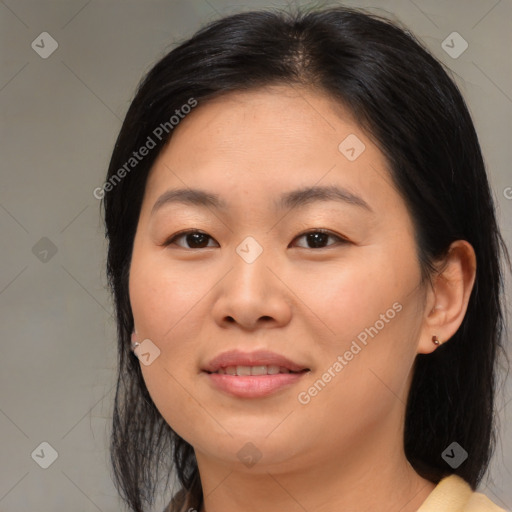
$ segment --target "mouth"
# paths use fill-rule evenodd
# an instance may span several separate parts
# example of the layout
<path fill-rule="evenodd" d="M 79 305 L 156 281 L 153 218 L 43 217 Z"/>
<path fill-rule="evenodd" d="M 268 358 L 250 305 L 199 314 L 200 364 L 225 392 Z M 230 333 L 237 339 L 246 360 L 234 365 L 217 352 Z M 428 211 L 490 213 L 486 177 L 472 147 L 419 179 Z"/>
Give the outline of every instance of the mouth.
<path fill-rule="evenodd" d="M 237 376 L 261 376 L 283 374 L 298 374 L 311 371 L 307 368 L 300 370 L 292 370 L 286 367 L 282 367 L 275 365 L 266 365 L 244 366 L 231 366 L 221 367 L 216 371 L 210 371 L 204 370 L 209 374 L 215 374 Z"/>
<path fill-rule="evenodd" d="M 283 355 L 266 350 L 257 350 L 249 353 L 236 350 L 233 350 L 221 353 L 215 357 L 207 364 L 200 369 L 208 374 L 218 374 L 236 376 L 248 376 L 271 375 L 290 373 L 300 373 L 311 370 L 306 365 L 295 362 Z"/>
<path fill-rule="evenodd" d="M 285 390 L 297 385 L 311 369 L 282 355 L 266 350 L 258 350 L 248 353 L 237 350 L 233 350 L 216 355 L 205 367 L 201 368 L 202 372 L 206 376 L 209 383 L 214 389 L 237 398 L 263 398 Z"/>
<path fill-rule="evenodd" d="M 306 369 L 297 371 L 293 371 L 288 368 L 275 365 L 259 365 L 255 366 L 233 366 L 221 367 L 216 372 L 203 371 L 209 383 L 214 389 L 223 393 L 239 399 L 259 399 L 268 397 L 278 392 L 283 391 L 297 385 L 310 370 Z"/>

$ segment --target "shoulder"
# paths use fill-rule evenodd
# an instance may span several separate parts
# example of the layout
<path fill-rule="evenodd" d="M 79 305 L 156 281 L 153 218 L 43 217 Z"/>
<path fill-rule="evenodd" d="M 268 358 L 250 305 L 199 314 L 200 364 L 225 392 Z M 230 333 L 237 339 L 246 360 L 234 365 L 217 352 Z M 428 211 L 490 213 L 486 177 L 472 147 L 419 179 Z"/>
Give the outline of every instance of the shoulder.
<path fill-rule="evenodd" d="M 473 493 L 468 501 L 464 510 L 466 512 L 506 512 L 506 510 L 500 507 L 489 499 L 486 495 L 478 492 L 473 492 Z"/>
<path fill-rule="evenodd" d="M 483 494 L 478 492 L 474 492 L 466 481 L 457 475 L 453 474 L 442 479 L 437 485 L 418 510 L 417 512 L 437 512 L 440 510 L 447 512 L 508 512 L 500 507 Z"/>

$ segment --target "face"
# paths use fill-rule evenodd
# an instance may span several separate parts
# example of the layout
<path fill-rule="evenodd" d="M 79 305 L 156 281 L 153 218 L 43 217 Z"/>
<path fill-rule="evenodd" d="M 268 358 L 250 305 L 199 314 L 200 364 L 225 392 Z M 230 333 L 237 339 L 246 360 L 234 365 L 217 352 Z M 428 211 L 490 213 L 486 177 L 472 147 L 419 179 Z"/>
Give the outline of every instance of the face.
<path fill-rule="evenodd" d="M 281 467 L 295 468 L 326 460 L 335 452 L 344 454 L 395 434 L 401 427 L 412 365 L 418 350 L 424 303 L 412 222 L 403 200 L 393 186 L 382 153 L 342 107 L 317 91 L 277 86 L 256 91 L 232 93 L 195 108 L 174 130 L 172 137 L 157 159 L 148 178 L 135 239 L 129 281 L 130 296 L 138 342 L 149 338 L 155 359 L 140 368 L 153 401 L 169 425 L 196 449 L 196 457 L 243 469 L 242 453 L 262 456 L 252 471 Z M 231 391 L 244 376 L 211 376 L 203 370 L 214 357 L 235 349 L 245 354 L 260 350 L 281 354 L 308 371 L 296 375 L 254 376 L 244 393 Z M 198 189 L 218 198 L 218 205 L 211 201 L 164 200 L 166 191 Z M 313 187 L 330 187 L 331 194 L 314 193 L 292 194 Z M 262 387 L 277 385 L 265 394 L 254 391 L 258 377 Z M 220 388 L 218 383 L 229 379 L 228 389 Z"/>

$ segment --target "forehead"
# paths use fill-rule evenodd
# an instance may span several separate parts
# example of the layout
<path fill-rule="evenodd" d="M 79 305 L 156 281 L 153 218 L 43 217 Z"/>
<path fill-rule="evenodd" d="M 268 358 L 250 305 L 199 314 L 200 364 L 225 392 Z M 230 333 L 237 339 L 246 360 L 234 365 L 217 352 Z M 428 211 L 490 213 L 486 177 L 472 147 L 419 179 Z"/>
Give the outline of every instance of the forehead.
<path fill-rule="evenodd" d="M 169 145 L 173 147 L 174 158 L 186 158 L 188 162 L 205 160 L 205 152 L 227 153 L 234 158 L 240 153 L 254 157 L 258 155 L 263 159 L 282 154 L 290 158 L 292 148 L 297 160 L 303 156 L 312 154 L 320 149 L 329 151 L 333 156 L 337 156 L 339 143 L 343 134 L 361 132 L 351 115 L 343 106 L 315 89 L 284 86 L 271 86 L 255 90 L 231 92 L 199 105 L 190 114 L 185 117 L 173 131 Z M 192 148 L 198 149 L 193 154 L 187 152 Z"/>
<path fill-rule="evenodd" d="M 355 193 L 368 197 L 378 190 L 380 195 L 393 192 L 385 158 L 342 105 L 317 90 L 285 86 L 273 86 L 257 90 L 232 92 L 198 105 L 173 129 L 172 136 L 157 158 L 148 178 L 146 193 L 153 201 L 168 188 L 194 188 L 199 185 L 224 196 L 238 194 L 251 197 L 261 194 L 274 201 L 280 191 L 303 186 L 338 184 Z M 340 149 L 346 140 L 360 142 L 364 148 L 355 160 L 349 160 Z"/>

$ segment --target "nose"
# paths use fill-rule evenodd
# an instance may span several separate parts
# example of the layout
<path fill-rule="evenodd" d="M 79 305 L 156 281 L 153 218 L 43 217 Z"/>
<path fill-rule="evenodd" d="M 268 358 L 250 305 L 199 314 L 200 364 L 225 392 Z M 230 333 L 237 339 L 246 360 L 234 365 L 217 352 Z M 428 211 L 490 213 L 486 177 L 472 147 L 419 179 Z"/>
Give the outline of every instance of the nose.
<path fill-rule="evenodd" d="M 241 244 L 231 259 L 232 267 L 225 277 L 219 284 L 216 300 L 213 309 L 213 314 L 216 322 L 223 327 L 233 324 L 237 324 L 245 330 L 254 330 L 260 328 L 282 327 L 290 321 L 291 315 L 292 291 L 287 287 L 283 267 L 276 264 L 276 258 L 268 251 L 263 250 L 256 258 L 247 258 L 243 249 L 251 246 Z"/>

